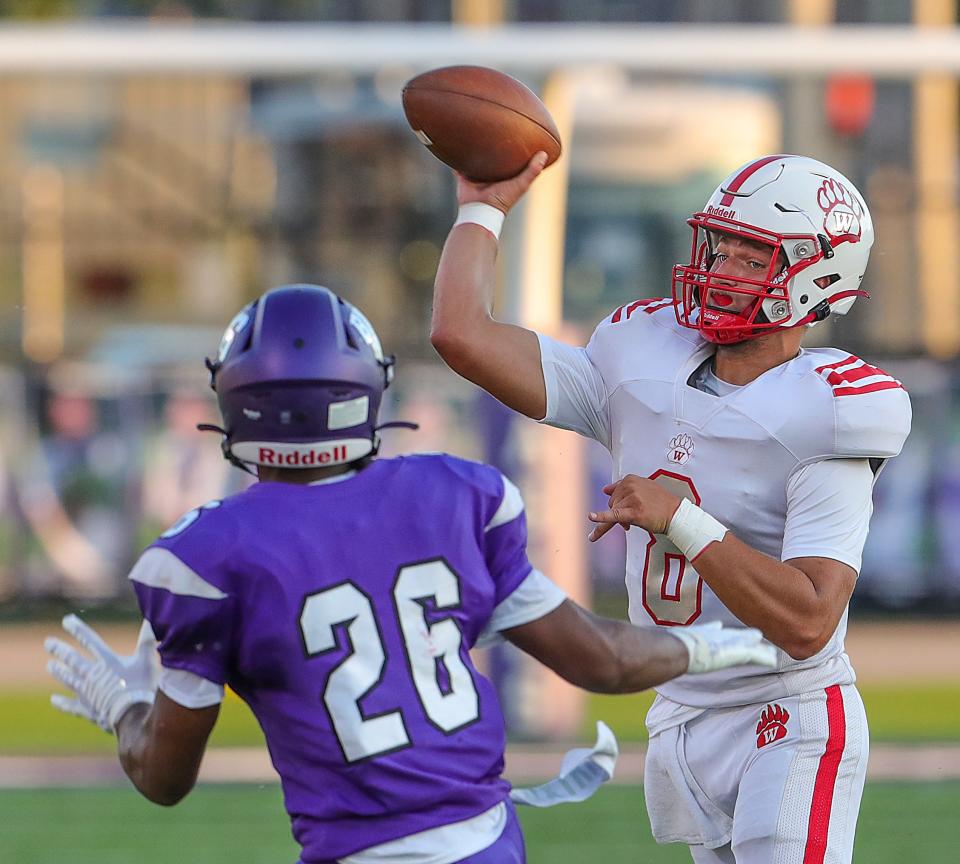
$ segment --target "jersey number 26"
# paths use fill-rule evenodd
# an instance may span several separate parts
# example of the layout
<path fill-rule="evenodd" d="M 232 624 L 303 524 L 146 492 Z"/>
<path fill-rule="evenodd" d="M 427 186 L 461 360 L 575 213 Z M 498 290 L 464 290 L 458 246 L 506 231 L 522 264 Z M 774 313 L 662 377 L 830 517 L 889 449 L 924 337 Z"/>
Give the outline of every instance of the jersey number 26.
<path fill-rule="evenodd" d="M 383 639 L 371 599 L 355 583 L 345 582 L 306 597 L 300 617 L 300 627 L 308 656 L 320 655 L 337 649 L 337 629 L 345 626 L 352 652 L 330 672 L 322 698 L 346 761 L 353 762 L 409 747 L 411 741 L 400 709 L 365 717 L 359 702 L 381 683 L 387 659 Z M 434 600 L 436 610 L 452 610 L 460 606 L 459 579 L 442 559 L 401 566 L 394 584 L 393 599 L 411 677 L 425 716 L 435 727 L 448 734 L 475 721 L 479 715 L 479 698 L 472 675 L 461 658 L 462 634 L 452 617 L 428 624 L 423 600 Z M 438 665 L 445 668 L 447 684 L 441 688 Z"/>

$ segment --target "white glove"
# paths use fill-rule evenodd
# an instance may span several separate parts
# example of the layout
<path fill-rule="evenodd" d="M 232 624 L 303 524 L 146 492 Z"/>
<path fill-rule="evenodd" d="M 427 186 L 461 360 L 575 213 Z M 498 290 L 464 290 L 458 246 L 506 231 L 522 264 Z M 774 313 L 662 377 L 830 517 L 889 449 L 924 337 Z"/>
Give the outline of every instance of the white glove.
<path fill-rule="evenodd" d="M 76 615 L 70 614 L 63 619 L 63 628 L 92 655 L 92 659 L 57 637 L 48 637 L 44 643 L 45 650 L 55 659 L 48 661 L 47 670 L 56 679 L 75 693 L 76 699 L 53 693 L 51 703 L 61 711 L 86 718 L 108 732 L 114 733 L 118 722 L 128 708 L 137 703 L 153 704 L 160 674 L 160 665 L 156 638 L 148 621 L 143 621 L 134 654 L 123 657 L 112 651 L 99 635 Z"/>
<path fill-rule="evenodd" d="M 690 659 L 688 673 L 705 673 L 736 665 L 753 664 L 773 667 L 776 663 L 776 650 L 772 644 L 764 643 L 761 631 L 754 628 L 724 628 L 720 621 L 707 624 L 670 628 L 667 632 L 681 640 L 687 648 Z"/>

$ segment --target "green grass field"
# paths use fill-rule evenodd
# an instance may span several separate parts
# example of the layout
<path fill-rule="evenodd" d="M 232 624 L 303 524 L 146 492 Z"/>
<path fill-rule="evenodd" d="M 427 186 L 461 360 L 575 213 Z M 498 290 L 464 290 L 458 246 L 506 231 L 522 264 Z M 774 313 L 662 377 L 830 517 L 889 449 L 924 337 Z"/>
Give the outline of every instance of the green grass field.
<path fill-rule="evenodd" d="M 176 861 L 186 864 L 293 864 L 297 854 L 276 784 L 261 786 L 201 786 L 176 808 L 164 809 L 149 804 L 130 789 L 53 790 L 0 792 L 0 820 L 2 824 L 2 861 L 20 864 L 131 864 L 169 864 Z M 690 862 L 685 846 L 658 847 L 649 836 L 641 788 L 633 786 L 605 786 L 588 802 L 542 810 L 521 809 L 531 864 L 581 864 L 585 861 L 601 861 L 605 864 L 644 864 L 648 862 Z M 874 783 L 867 786 L 859 826 L 855 860 L 861 864 L 899 864 L 956 860 L 955 818 L 960 809 L 960 782 L 941 783 Z"/>
<path fill-rule="evenodd" d="M 277 784 L 201 786 L 181 805 L 168 810 L 147 803 L 130 788 L 67 789 L 0 791 L 0 861 L 21 864 L 166 864 L 173 861 L 209 864 L 293 864 L 297 857 Z M 648 832 L 641 787 L 610 785 L 588 802 L 545 810 L 522 809 L 531 862 L 558 864 L 598 860 L 605 864 L 691 861 L 681 846 L 657 847 Z M 956 859 L 952 823 L 960 808 L 960 781 L 920 783 L 868 783 L 861 815 L 855 861 L 867 864 L 946 861 Z M 873 685 L 862 687 L 874 742 L 960 742 L 960 686 Z M 0 694 L 0 754 L 114 753 L 115 740 L 89 725 L 51 709 L 45 689 Z M 591 696 L 581 739 L 592 741 L 594 718 L 606 719 L 623 743 L 644 740 L 643 717 L 652 697 L 651 693 L 625 697 Z M 212 746 L 262 746 L 262 735 L 247 708 L 234 696 L 228 695 L 212 740 Z"/>
<path fill-rule="evenodd" d="M 960 685 L 868 685 L 861 688 L 870 724 L 872 741 L 904 743 L 960 742 Z M 114 740 L 94 727 L 54 710 L 49 703 L 49 690 L 48 689 L 0 693 L 0 754 L 55 754 L 113 752 Z M 652 699 L 652 692 L 628 696 L 590 696 L 581 738 L 586 742 L 594 740 L 595 719 L 604 719 L 622 742 L 644 741 L 646 736 L 642 720 Z M 258 746 L 263 743 L 260 730 L 249 711 L 235 696 L 230 695 L 226 701 L 212 739 L 212 746 Z"/>

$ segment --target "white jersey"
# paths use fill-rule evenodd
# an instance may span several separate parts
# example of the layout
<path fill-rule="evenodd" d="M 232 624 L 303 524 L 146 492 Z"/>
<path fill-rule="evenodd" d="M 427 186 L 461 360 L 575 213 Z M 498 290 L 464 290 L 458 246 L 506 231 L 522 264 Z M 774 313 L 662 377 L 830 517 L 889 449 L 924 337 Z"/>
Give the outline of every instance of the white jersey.
<path fill-rule="evenodd" d="M 890 458 L 900 451 L 910 427 L 910 401 L 899 381 L 850 354 L 830 348 L 807 350 L 728 394 L 718 396 L 695 388 L 689 381 L 715 352 L 715 346 L 677 323 L 671 300 L 638 302 L 618 310 L 599 325 L 585 349 L 539 337 L 547 397 L 546 422 L 596 439 L 611 451 L 615 479 L 630 473 L 655 479 L 698 504 L 751 547 L 780 560 L 803 556 L 831 557 L 858 569 L 867 524 L 874 473 L 866 461 Z M 627 533 L 626 581 L 632 622 L 642 626 L 672 626 L 718 620 L 729 626 L 742 626 L 667 537 L 635 529 Z M 696 676 L 683 676 L 658 687 L 658 693 L 675 703 L 699 708 L 749 704 L 855 681 L 844 647 L 846 609 L 832 638 L 816 656 L 798 662 L 779 650 L 777 669 L 745 665 Z M 864 499 L 853 507 L 864 529 L 851 538 L 850 507 L 839 494 L 818 499 L 808 471 L 825 460 L 844 460 L 865 472 Z M 845 506 L 844 524 L 837 518 Z"/>

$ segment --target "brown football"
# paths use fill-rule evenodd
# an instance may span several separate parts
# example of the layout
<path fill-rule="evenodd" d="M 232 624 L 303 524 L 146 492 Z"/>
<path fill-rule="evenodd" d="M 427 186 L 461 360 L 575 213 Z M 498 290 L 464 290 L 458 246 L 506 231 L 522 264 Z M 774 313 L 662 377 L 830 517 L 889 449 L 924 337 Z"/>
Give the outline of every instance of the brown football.
<path fill-rule="evenodd" d="M 521 172 L 535 153 L 543 149 L 548 155 L 547 165 L 552 164 L 561 154 L 561 143 L 557 127 L 545 106 L 533 91 L 517 80 L 494 69 L 477 66 L 450 66 L 425 72 L 409 80 L 403 88 L 402 97 L 404 112 L 413 131 L 434 156 L 475 182 L 490 182 L 510 178 Z"/>

